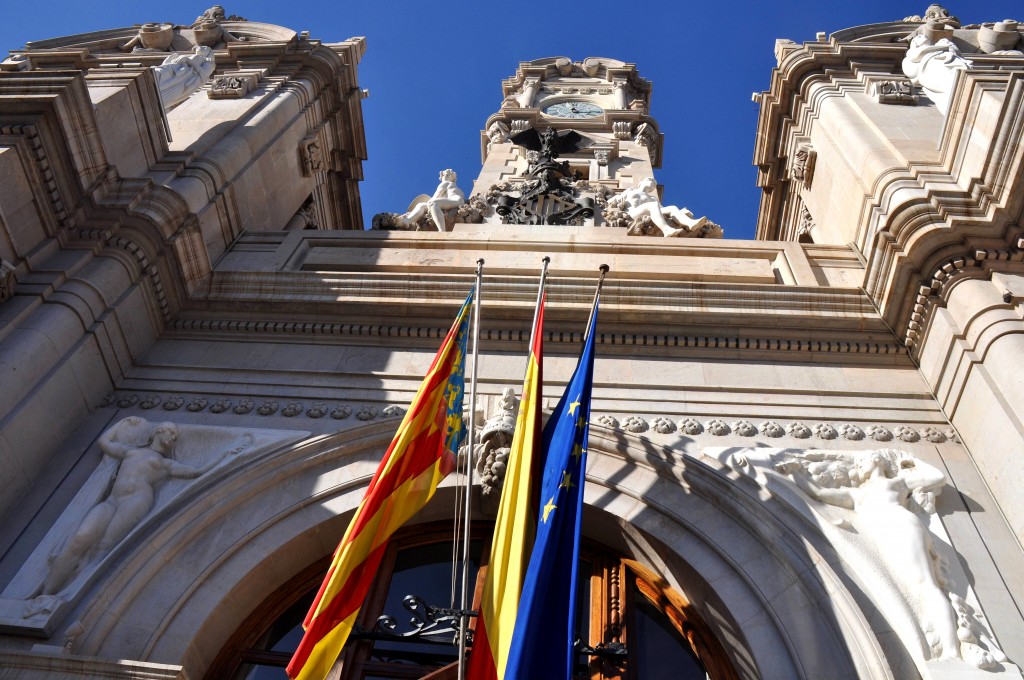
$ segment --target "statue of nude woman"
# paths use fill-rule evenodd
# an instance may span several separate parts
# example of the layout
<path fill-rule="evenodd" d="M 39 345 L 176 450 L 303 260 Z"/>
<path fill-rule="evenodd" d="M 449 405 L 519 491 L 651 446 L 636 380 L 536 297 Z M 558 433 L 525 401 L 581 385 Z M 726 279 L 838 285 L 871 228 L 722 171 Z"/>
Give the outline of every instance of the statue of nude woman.
<path fill-rule="evenodd" d="M 87 512 L 73 535 L 49 560 L 49 570 L 42 584 L 31 597 L 51 596 L 60 592 L 84 566 L 107 553 L 125 538 L 153 508 L 158 485 L 170 478 L 193 479 L 206 473 L 223 460 L 221 456 L 200 467 L 195 467 L 173 460 L 172 454 L 178 435 L 177 426 L 168 422 L 156 424 L 145 446 L 118 442 L 118 435 L 129 429 L 136 429 L 147 424 L 144 419 L 129 416 L 102 434 L 97 443 L 104 454 L 121 461 L 108 494 Z M 251 444 L 251 435 L 249 443 L 235 448 L 224 455 L 235 455 Z"/>
<path fill-rule="evenodd" d="M 921 626 L 931 659 L 967 658 L 977 666 L 986 667 L 994 662 L 993 654 L 958 635 L 958 621 L 936 561 L 936 553 L 929 528 L 910 507 L 911 497 L 925 513 L 934 513 L 934 498 L 946 480 L 940 470 L 901 451 L 880 450 L 856 457 L 837 452 L 823 453 L 785 461 L 775 465 L 776 471 L 789 476 L 801 490 L 820 502 L 854 511 L 861 527 L 877 544 L 886 560 L 920 602 Z"/>

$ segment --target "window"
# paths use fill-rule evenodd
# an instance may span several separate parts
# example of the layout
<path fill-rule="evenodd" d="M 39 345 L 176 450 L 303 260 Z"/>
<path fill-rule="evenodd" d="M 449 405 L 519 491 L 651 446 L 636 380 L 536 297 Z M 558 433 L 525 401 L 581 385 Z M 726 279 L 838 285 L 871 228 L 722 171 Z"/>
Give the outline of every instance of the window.
<path fill-rule="evenodd" d="M 632 560 L 625 559 L 591 543 L 581 556 L 577 627 L 582 649 L 578 657 L 576 678 L 591 680 L 705 680 L 729 680 L 736 677 L 720 645 L 698 619 L 685 599 L 654 573 Z M 392 680 L 396 678 L 454 679 L 457 650 L 449 633 L 444 642 L 387 638 L 375 624 L 381 613 L 393 616 L 397 635 L 412 632 L 415 615 L 402 604 L 406 595 L 415 595 L 434 606 L 449 607 L 453 590 L 450 564 L 453 550 L 446 525 L 405 529 L 395 537 L 382 564 L 378 581 L 360 613 L 360 633 L 352 637 L 343 652 L 339 680 Z M 279 680 L 302 634 L 301 623 L 328 564 L 326 559 L 297 576 L 288 586 L 275 593 L 232 638 L 206 676 L 239 680 Z M 487 525 L 474 529 L 479 538 L 471 543 L 470 575 L 479 588 L 483 573 L 480 563 L 486 547 Z"/>

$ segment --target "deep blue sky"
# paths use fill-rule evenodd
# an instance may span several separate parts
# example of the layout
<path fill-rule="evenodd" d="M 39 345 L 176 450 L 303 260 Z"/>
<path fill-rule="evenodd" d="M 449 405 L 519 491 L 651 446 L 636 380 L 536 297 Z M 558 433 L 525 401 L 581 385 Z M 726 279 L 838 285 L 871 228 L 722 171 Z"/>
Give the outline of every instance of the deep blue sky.
<path fill-rule="evenodd" d="M 727 238 L 753 238 L 759 195 L 751 162 L 757 113 L 751 94 L 769 86 L 775 38 L 812 41 L 817 33 L 925 13 L 928 1 L 860 0 L 856 2 L 637 2 L 594 0 L 576 3 L 515 0 L 508 2 L 317 1 L 309 0 L 221 0 L 228 13 L 309 32 L 325 42 L 365 35 L 369 47 L 360 68 L 360 85 L 372 94 L 363 102 L 369 160 L 365 163 L 362 196 L 366 224 L 377 211 L 402 211 L 415 195 L 434 191 L 439 169 L 454 167 L 467 194 L 480 168 L 479 130 L 501 101 L 500 81 L 514 73 L 517 63 L 547 56 L 566 56 L 578 61 L 588 56 L 605 56 L 636 63 L 641 75 L 653 82 L 652 112 L 665 135 L 664 162 L 656 177 L 665 187 L 665 202 L 686 207 L 723 225 Z M 0 15 L 0 47 L 12 49 L 32 40 L 153 21 L 187 24 L 214 2 L 159 2 L 152 0 L 106 0 L 99 2 L 51 0 L 44 2 L 8 2 Z M 970 1 L 947 7 L 965 23 L 1024 18 L 1020 0 Z"/>

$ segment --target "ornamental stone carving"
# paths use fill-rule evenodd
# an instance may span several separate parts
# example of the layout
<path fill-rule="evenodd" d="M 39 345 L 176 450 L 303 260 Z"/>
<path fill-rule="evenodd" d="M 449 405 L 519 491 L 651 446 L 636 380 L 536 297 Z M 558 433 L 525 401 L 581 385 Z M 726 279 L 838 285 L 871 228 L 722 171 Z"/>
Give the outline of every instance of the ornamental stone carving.
<path fill-rule="evenodd" d="M 850 424 L 843 424 L 838 427 L 838 431 L 841 436 L 847 440 L 856 441 L 863 440 L 865 436 L 864 431 L 858 426 Z"/>
<path fill-rule="evenodd" d="M 786 424 L 786 432 L 792 437 L 800 439 L 805 439 L 810 437 L 812 433 L 810 429 L 802 423 L 794 421 Z"/>
<path fill-rule="evenodd" d="M 686 208 L 679 208 L 675 206 L 662 206 L 657 196 L 657 184 L 653 177 L 643 177 L 636 186 L 612 196 L 605 201 L 604 218 L 612 226 L 623 226 L 628 221 L 628 232 L 632 235 L 660 235 L 668 237 L 707 237 L 709 229 L 705 229 L 709 223 L 706 217 L 694 218 L 693 213 Z"/>
<path fill-rule="evenodd" d="M 653 430 L 661 434 L 670 434 L 676 430 L 676 426 L 671 419 L 663 417 L 657 417 L 652 420 L 651 426 Z"/>
<path fill-rule="evenodd" d="M 627 121 L 615 121 L 612 125 L 613 135 L 615 139 L 626 140 L 631 139 L 632 135 L 632 124 Z"/>
<path fill-rule="evenodd" d="M 121 51 L 153 51 L 166 52 L 170 47 L 175 37 L 174 26 L 168 23 L 146 23 L 141 26 L 137 35 L 122 46 Z"/>
<path fill-rule="evenodd" d="M 813 427 L 814 434 L 817 438 L 825 440 L 832 440 L 837 438 L 838 434 L 837 430 L 832 425 L 825 423 L 818 423 Z"/>
<path fill-rule="evenodd" d="M 338 420 L 345 419 L 352 415 L 352 407 L 345 405 L 339 405 L 332 410 L 330 414 L 331 418 Z"/>
<path fill-rule="evenodd" d="M 799 182 L 806 188 L 810 188 L 813 176 L 816 158 L 816 152 L 813 147 L 809 142 L 804 142 L 797 145 L 794 154 L 790 170 L 790 178 Z"/>
<path fill-rule="evenodd" d="M 901 105 L 917 105 L 919 98 L 916 87 L 910 78 L 893 78 L 895 79 L 875 80 L 871 82 L 869 92 L 879 103 Z"/>
<path fill-rule="evenodd" d="M 208 93 L 209 99 L 218 99 L 241 98 L 257 87 L 260 77 L 259 72 L 231 72 L 219 75 L 214 78 Z"/>
<path fill-rule="evenodd" d="M 772 449 L 768 455 L 748 448 L 747 463 L 768 463 L 815 503 L 814 510 L 825 517 L 833 543 L 865 578 L 878 579 L 878 585 L 903 601 L 916 630 L 896 626 L 898 631 L 911 648 L 918 645 L 925 660 L 963 660 L 981 668 L 994 668 L 1005 656 L 987 633 L 981 636 L 973 632 L 977 619 L 971 620 L 965 608 L 955 609 L 954 593 L 948 592 L 945 568 L 932 535 L 929 516 L 935 511 L 935 496 L 940 493 L 946 479 L 940 470 L 904 452 L 892 450 L 853 452 L 805 451 L 801 455 Z"/>
<path fill-rule="evenodd" d="M 27 618 L 53 609 L 53 601 L 80 572 L 102 558 L 122 541 L 153 509 L 158 499 L 158 491 L 165 481 L 175 479 L 189 480 L 202 476 L 229 456 L 237 455 L 251 446 L 254 440 L 251 434 L 241 437 L 237 443 L 226 450 L 201 451 L 204 461 L 195 465 L 183 462 L 175 452 L 179 437 L 178 427 L 172 423 L 153 423 L 138 417 L 129 417 L 120 421 L 101 435 L 97 443 L 105 456 L 93 477 L 101 477 L 110 481 L 101 485 L 103 489 L 93 502 L 76 500 L 72 505 L 73 515 L 82 518 L 66 541 L 62 542 L 47 558 L 47 568 L 40 583 L 28 597 L 30 601 L 24 614 Z M 201 448 L 206 442 L 196 442 Z"/>
<path fill-rule="evenodd" d="M 603 414 L 598 416 L 595 422 L 605 427 L 612 429 L 619 429 L 619 421 L 611 415 Z"/>
<path fill-rule="evenodd" d="M 776 438 L 781 437 L 786 434 L 786 430 L 776 422 L 772 421 L 765 421 L 760 424 L 760 431 L 768 437 Z"/>
<path fill-rule="evenodd" d="M 212 47 L 220 43 L 238 42 L 242 40 L 232 34 L 222 25 L 222 21 L 246 21 L 242 17 L 235 15 L 227 16 L 223 7 L 219 5 L 215 5 L 196 18 L 191 26 L 196 44 Z"/>
<path fill-rule="evenodd" d="M 145 545 L 153 524 L 173 501 L 190 502 L 190 488 L 196 479 L 210 474 L 239 458 L 247 458 L 308 436 L 308 432 L 245 429 L 155 422 L 134 416 L 122 419 L 99 436 L 96 443 L 103 456 L 62 512 L 5 586 L 0 597 L 0 620 L 27 619 L 26 625 L 41 630 L 54 626 L 55 617 L 66 615 L 96 573 L 110 568 L 124 558 L 122 553 Z M 68 627 L 68 636 L 80 634 L 80 626 Z"/>
<path fill-rule="evenodd" d="M 755 436 L 758 432 L 757 428 L 750 422 L 746 420 L 740 420 L 733 423 L 732 428 L 736 434 L 746 437 Z"/>
<path fill-rule="evenodd" d="M 717 436 L 724 436 L 730 432 L 729 426 L 723 421 L 719 419 L 712 419 L 707 422 L 705 428 L 709 434 Z"/>
<path fill-rule="evenodd" d="M 378 415 L 378 412 L 373 406 L 365 405 L 360 407 L 356 414 L 356 418 L 361 421 L 367 421 L 375 419 Z"/>
<path fill-rule="evenodd" d="M 405 413 L 405 409 L 397 405 L 390 405 L 383 408 L 380 413 L 382 418 L 387 418 L 402 417 Z"/>
<path fill-rule="evenodd" d="M 868 436 L 877 441 L 881 441 L 883 442 L 892 440 L 892 434 L 886 427 L 879 425 L 871 425 L 865 430 Z"/>
<path fill-rule="evenodd" d="M 701 434 L 704 430 L 703 425 L 695 419 L 691 418 L 686 418 L 682 420 L 678 424 L 680 431 L 692 436 Z"/>
<path fill-rule="evenodd" d="M 650 430 L 648 422 L 643 417 L 633 415 L 635 416 L 629 416 L 622 422 L 622 428 L 631 433 L 641 433 Z"/>
<path fill-rule="evenodd" d="M 166 112 L 186 99 L 208 82 L 216 66 L 212 49 L 206 46 L 197 46 L 188 54 L 175 54 L 166 58 L 161 65 L 151 67 L 160 95 L 161 103 Z"/>
<path fill-rule="evenodd" d="M 503 393 L 492 416 L 486 421 L 480 433 L 478 443 L 474 449 L 475 467 L 480 476 L 482 510 L 489 515 L 495 515 L 497 510 L 518 414 L 519 402 L 512 388 L 506 388 Z"/>
<path fill-rule="evenodd" d="M 300 143 L 299 149 L 304 176 L 310 176 L 325 169 L 324 164 L 324 158 L 320 143 L 316 135 L 305 137 Z"/>
<path fill-rule="evenodd" d="M 957 72 L 972 69 L 972 62 L 962 56 L 958 47 L 949 39 L 944 37 L 934 40 L 923 33 L 913 38 L 902 64 L 903 71 L 913 84 L 920 86 L 941 112 L 946 116 L 949 106 L 949 101 Z"/>

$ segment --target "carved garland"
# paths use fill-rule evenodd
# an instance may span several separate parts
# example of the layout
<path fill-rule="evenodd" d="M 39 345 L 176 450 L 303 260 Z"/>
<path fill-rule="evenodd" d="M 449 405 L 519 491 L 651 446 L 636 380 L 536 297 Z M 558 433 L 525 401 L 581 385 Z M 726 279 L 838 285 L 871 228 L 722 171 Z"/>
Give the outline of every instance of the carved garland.
<path fill-rule="evenodd" d="M 932 311 L 937 307 L 944 306 L 946 294 L 949 284 L 955 280 L 972 276 L 981 271 L 983 261 L 1006 261 L 1019 262 L 1024 261 L 1024 238 L 1018 238 L 1014 246 L 1001 249 L 979 249 L 974 251 L 973 256 L 961 256 L 952 258 L 935 270 L 927 284 L 920 287 L 907 327 L 904 343 L 907 347 L 913 347 L 917 342 L 923 329 L 927 324 Z"/>
<path fill-rule="evenodd" d="M 684 416 L 675 423 L 670 417 L 660 416 L 649 421 L 641 416 L 633 415 L 625 416 L 622 421 L 609 414 L 602 414 L 593 419 L 592 423 L 614 430 L 620 430 L 635 434 L 645 433 L 651 430 L 659 434 L 669 434 L 677 430 L 689 436 L 708 434 L 714 436 L 724 436 L 730 433 L 745 437 L 761 436 L 771 438 L 789 437 L 794 439 L 845 440 L 858 441 L 868 438 L 881 442 L 898 440 L 909 444 L 923 440 L 933 443 L 955 442 L 959 441 L 953 428 L 942 430 L 927 425 L 919 430 L 901 424 L 891 428 L 876 424 L 861 426 L 850 423 L 835 424 L 817 423 L 810 426 L 796 420 L 783 424 L 768 419 L 757 425 L 748 420 L 738 420 L 731 423 L 715 418 L 702 422 L 695 417 Z"/>

